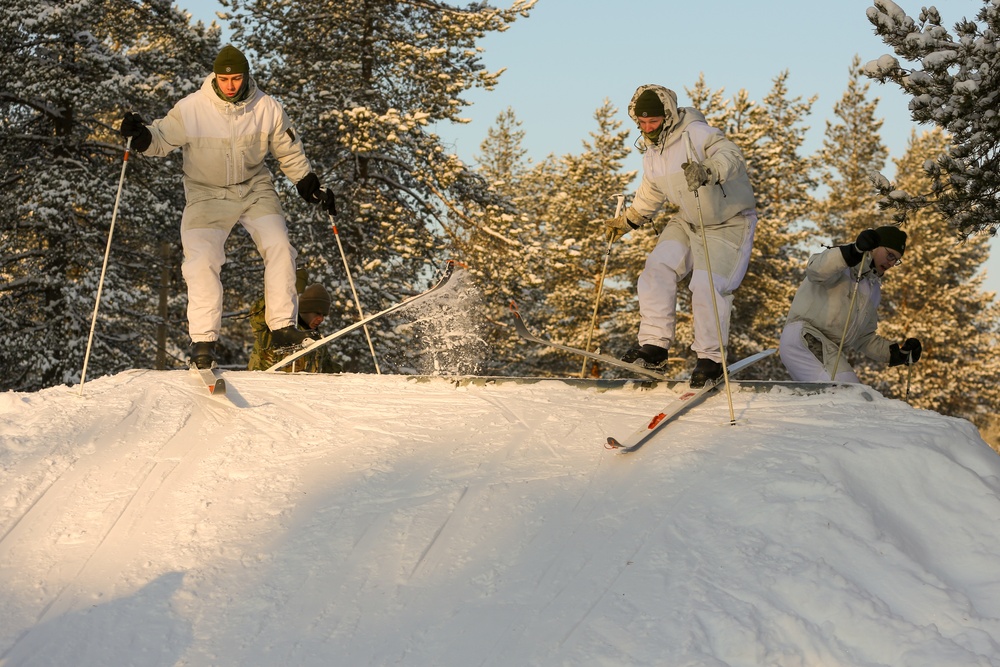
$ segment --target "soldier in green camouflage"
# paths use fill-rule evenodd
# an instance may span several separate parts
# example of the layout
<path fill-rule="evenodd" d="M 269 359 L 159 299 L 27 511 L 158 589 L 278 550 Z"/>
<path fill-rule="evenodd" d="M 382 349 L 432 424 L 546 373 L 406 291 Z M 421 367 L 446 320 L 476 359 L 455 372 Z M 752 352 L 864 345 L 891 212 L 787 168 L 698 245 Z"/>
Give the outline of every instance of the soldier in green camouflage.
<path fill-rule="evenodd" d="M 297 350 L 298 346 L 279 348 L 274 347 L 270 330 L 265 322 L 265 299 L 261 298 L 251 306 L 249 317 L 254 336 L 254 346 L 249 359 L 248 370 L 266 370 L 289 354 Z M 298 328 L 305 330 L 315 330 L 329 314 L 332 299 L 323 285 L 319 284 L 305 285 L 307 278 L 304 271 L 300 269 L 297 273 L 297 286 L 299 294 L 298 307 Z M 280 370 L 287 372 L 333 373 L 341 372 L 341 366 L 332 359 L 328 347 L 322 346 L 314 352 L 301 357 Z"/>

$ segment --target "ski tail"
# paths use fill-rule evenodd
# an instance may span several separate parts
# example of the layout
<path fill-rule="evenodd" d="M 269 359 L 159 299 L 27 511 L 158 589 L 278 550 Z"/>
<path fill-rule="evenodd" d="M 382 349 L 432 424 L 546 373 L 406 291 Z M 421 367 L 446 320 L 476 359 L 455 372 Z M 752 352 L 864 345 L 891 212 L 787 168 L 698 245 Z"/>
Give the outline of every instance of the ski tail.
<path fill-rule="evenodd" d="M 651 369 L 646 368 L 639 364 L 626 362 L 609 355 L 589 351 L 553 342 L 535 335 L 527 327 L 515 302 L 511 300 L 510 307 L 514 320 L 515 330 L 520 337 L 528 341 L 594 360 L 606 365 L 629 370 L 639 375 L 658 380 L 669 380 L 664 373 Z"/>
<path fill-rule="evenodd" d="M 299 358 L 343 336 L 356 330 L 377 319 L 427 298 L 444 287 L 455 273 L 455 268 L 466 268 L 463 264 L 454 260 L 448 260 L 442 278 L 430 288 L 396 303 L 381 311 L 363 318 L 346 327 L 313 342 L 304 348 L 286 356 L 268 368 L 264 372 L 275 372 Z"/>

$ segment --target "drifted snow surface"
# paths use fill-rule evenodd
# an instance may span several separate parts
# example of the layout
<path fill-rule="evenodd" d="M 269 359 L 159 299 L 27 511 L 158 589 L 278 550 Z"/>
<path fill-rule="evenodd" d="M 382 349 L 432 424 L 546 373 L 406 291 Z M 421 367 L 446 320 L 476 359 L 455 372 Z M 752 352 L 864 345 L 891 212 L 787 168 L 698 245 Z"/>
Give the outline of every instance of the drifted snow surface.
<path fill-rule="evenodd" d="M 90 381 L 80 397 L 76 388 L 0 394 L 0 666 L 409 665 L 927 666 L 1000 665 L 1000 460 L 968 422 L 910 408 L 860 385 L 807 394 L 787 387 L 733 393 L 737 425 L 731 426 L 724 392 L 688 412 L 637 453 L 619 456 L 601 446 L 607 435 L 626 436 L 666 403 L 678 387 L 543 381 L 525 383 L 362 375 L 316 376 L 228 372 L 232 402 L 210 397 L 188 371 L 134 371 Z"/>

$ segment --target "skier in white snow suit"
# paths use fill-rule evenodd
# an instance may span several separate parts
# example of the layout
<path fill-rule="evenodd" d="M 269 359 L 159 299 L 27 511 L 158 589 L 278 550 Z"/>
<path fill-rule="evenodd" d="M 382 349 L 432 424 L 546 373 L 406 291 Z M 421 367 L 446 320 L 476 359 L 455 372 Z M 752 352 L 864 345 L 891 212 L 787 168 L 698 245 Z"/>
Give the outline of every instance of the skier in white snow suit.
<path fill-rule="evenodd" d="M 861 231 L 855 242 L 827 249 L 810 257 L 806 269 L 806 275 L 793 300 L 780 340 L 780 357 L 791 377 L 797 381 L 830 381 L 836 364 L 837 369 L 835 381 L 859 384 L 859 379 L 851 365 L 839 354 L 842 335 L 844 350 L 852 349 L 876 361 L 888 362 L 889 366 L 914 363 L 921 357 L 922 345 L 918 338 L 908 337 L 902 345 L 890 342 L 876 333 L 878 321 L 877 312 L 881 295 L 881 281 L 886 271 L 900 264 L 906 247 L 907 234 L 894 225 Z M 849 328 L 844 336 L 845 323 Z M 851 310 L 852 295 L 855 306 Z"/>
<path fill-rule="evenodd" d="M 200 89 L 179 101 L 165 117 L 146 125 L 138 113 L 126 113 L 120 125 L 121 136 L 132 137 L 131 148 L 146 155 L 161 157 L 179 148 L 183 151 L 183 176 L 186 204 L 181 221 L 181 238 L 184 254 L 182 269 L 188 291 L 188 314 L 192 361 L 201 369 L 214 365 L 216 343 L 221 331 L 223 292 L 219 271 L 226 260 L 224 246 L 232 227 L 238 222 L 250 233 L 264 262 L 264 279 L 267 309 L 266 322 L 279 346 L 297 345 L 313 335 L 296 327 L 297 297 L 295 278 L 296 251 L 290 243 L 285 218 L 265 159 L 270 152 L 306 201 L 322 204 L 330 212 L 333 207 L 332 191 L 323 192 L 318 176 L 312 171 L 299 136 L 280 104 L 257 87 L 244 54 L 231 44 L 222 48 Z"/>
<path fill-rule="evenodd" d="M 694 331 L 693 349 L 698 359 L 689 383 L 696 388 L 722 376 L 722 354 L 700 226 L 704 220 L 723 341 L 728 341 L 733 292 L 740 286 L 748 266 L 757 220 L 755 200 L 742 151 L 718 129 L 708 125 L 703 114 L 692 107 L 678 108 L 675 92 L 658 85 L 642 85 L 635 92 L 629 104 L 629 114 L 642 132 L 636 146 L 643 155 L 643 177 L 632 203 L 621 216 L 604 221 L 609 242 L 613 242 L 630 231 L 648 223 L 666 203 L 680 208 L 669 220 L 637 281 L 641 317 L 637 345 L 626 352 L 622 359 L 653 368 L 665 368 L 670 347 L 675 341 L 677 285 L 690 272 Z M 688 137 L 693 147 L 693 159 L 688 159 Z"/>

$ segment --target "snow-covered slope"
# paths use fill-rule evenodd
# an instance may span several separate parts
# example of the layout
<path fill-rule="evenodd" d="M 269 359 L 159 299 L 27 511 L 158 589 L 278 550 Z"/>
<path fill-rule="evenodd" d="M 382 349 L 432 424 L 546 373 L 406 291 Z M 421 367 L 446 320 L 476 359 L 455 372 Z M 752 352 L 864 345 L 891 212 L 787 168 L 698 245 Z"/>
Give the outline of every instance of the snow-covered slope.
<path fill-rule="evenodd" d="M 599 386 L 553 380 L 495 383 L 382 376 L 283 376 L 228 372 L 233 403 L 209 397 L 188 372 L 135 371 L 88 382 L 82 397 L 66 387 L 0 397 L 0 666 L 405 665 L 933 666 L 1000 665 L 1000 461 L 967 422 L 913 409 L 860 386 L 806 394 L 786 388 L 733 393 L 738 424 L 730 426 L 724 393 L 689 412 L 638 453 L 620 456 L 601 447 L 606 434 L 626 435 L 672 396 L 666 384 Z"/>

